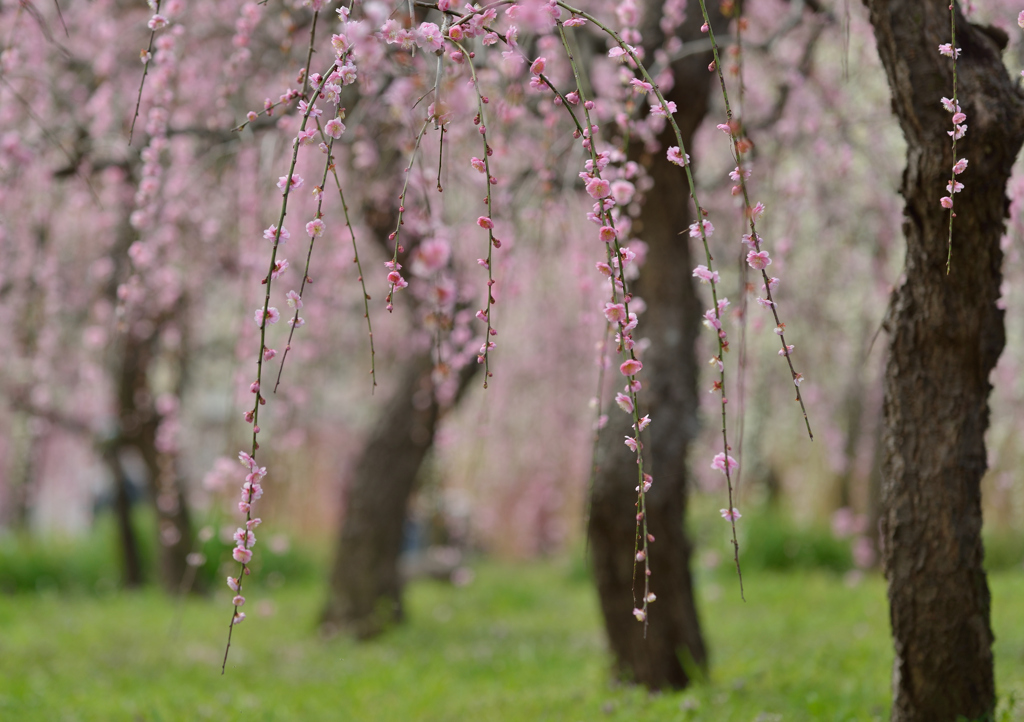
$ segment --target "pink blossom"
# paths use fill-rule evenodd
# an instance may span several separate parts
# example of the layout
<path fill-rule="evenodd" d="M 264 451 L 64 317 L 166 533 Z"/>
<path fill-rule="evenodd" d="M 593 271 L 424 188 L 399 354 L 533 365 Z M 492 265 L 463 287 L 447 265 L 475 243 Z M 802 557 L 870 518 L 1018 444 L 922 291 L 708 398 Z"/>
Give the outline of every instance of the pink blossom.
<path fill-rule="evenodd" d="M 703 229 L 703 236 L 706 238 L 710 238 L 714 232 L 714 227 L 710 221 L 705 218 L 702 223 Z M 695 222 L 689 226 L 689 234 L 691 238 L 699 238 L 702 236 L 701 231 L 701 227 Z"/>
<path fill-rule="evenodd" d="M 245 604 L 245 599 L 242 595 L 237 595 L 233 597 L 232 602 L 234 606 L 239 607 Z"/>
<path fill-rule="evenodd" d="M 962 51 L 961 47 L 954 50 L 951 44 L 949 43 L 937 46 L 941 55 L 955 59 L 959 57 Z"/>
<path fill-rule="evenodd" d="M 703 265 L 698 265 L 693 271 L 693 277 L 698 278 L 702 284 L 706 284 L 712 282 L 716 284 L 719 283 L 719 275 L 717 271 L 712 271 Z"/>
<path fill-rule="evenodd" d="M 246 617 L 245 613 L 237 612 L 232 619 L 232 625 L 236 625 L 242 622 Z"/>
<path fill-rule="evenodd" d="M 293 328 L 299 328 L 305 325 L 305 321 L 301 316 L 296 318 L 288 318 L 288 325 Z M 399 287 L 396 283 L 396 288 L 400 288 Z"/>
<path fill-rule="evenodd" d="M 238 592 L 240 588 L 238 581 L 239 579 L 229 576 L 227 578 L 227 584 L 232 591 Z"/>
<path fill-rule="evenodd" d="M 627 319 L 624 303 L 606 303 L 603 312 L 609 323 L 625 323 Z"/>
<path fill-rule="evenodd" d="M 476 222 L 478 226 L 484 229 L 490 230 L 494 228 L 493 222 L 490 217 L 484 216 L 480 216 Z"/>
<path fill-rule="evenodd" d="M 793 379 L 795 385 L 799 387 L 802 383 L 804 379 L 803 375 L 800 373 L 795 373 Z"/>
<path fill-rule="evenodd" d="M 233 535 L 237 547 L 242 548 L 250 548 L 255 545 L 256 539 L 254 534 L 246 529 L 239 528 Z"/>
<path fill-rule="evenodd" d="M 327 135 L 335 139 L 340 138 L 346 128 L 339 118 L 335 117 L 327 121 L 324 127 L 324 130 Z"/>
<path fill-rule="evenodd" d="M 718 314 L 716 314 L 715 309 L 707 309 L 704 314 L 704 323 L 708 328 L 716 330 L 721 330 L 721 322 Z"/>
<path fill-rule="evenodd" d="M 755 299 L 758 304 L 763 308 L 770 308 L 775 305 L 775 303 L 765 298 L 759 297 Z"/>
<path fill-rule="evenodd" d="M 646 94 L 653 90 L 653 85 L 637 78 L 633 78 L 630 83 L 635 92 Z"/>
<path fill-rule="evenodd" d="M 600 178 L 593 177 L 586 181 L 586 192 L 592 197 L 599 200 L 605 198 L 610 195 L 610 181 Z"/>
<path fill-rule="evenodd" d="M 653 592 L 649 592 L 645 598 L 645 600 L 649 603 L 653 602 L 655 601 L 657 597 L 656 596 Z"/>
<path fill-rule="evenodd" d="M 415 37 L 417 45 L 425 50 L 433 51 L 437 51 L 441 49 L 443 45 L 443 37 L 440 30 L 436 24 L 428 22 L 423 22 L 415 32 Z"/>
<path fill-rule="evenodd" d="M 628 204 L 632 200 L 636 190 L 635 184 L 627 180 L 619 179 L 611 182 L 611 191 L 613 199 L 620 205 Z"/>
<path fill-rule="evenodd" d="M 237 561 L 243 564 L 247 564 L 252 558 L 252 551 L 247 549 L 237 547 L 232 550 L 232 557 Z"/>
<path fill-rule="evenodd" d="M 627 447 L 633 452 L 637 452 L 638 447 L 638 443 L 636 439 L 632 437 L 626 436 L 624 442 Z"/>
<path fill-rule="evenodd" d="M 646 612 L 643 610 L 635 607 L 632 611 L 633 614 L 637 620 L 637 621 L 641 622 L 645 621 L 646 617 Z"/>
<path fill-rule="evenodd" d="M 964 187 L 963 183 L 957 182 L 947 182 L 947 192 L 954 194 L 960 192 Z"/>
<path fill-rule="evenodd" d="M 670 146 L 667 151 L 667 159 L 671 162 L 681 167 L 689 164 L 690 160 L 689 154 L 683 154 L 678 146 Z"/>
<path fill-rule="evenodd" d="M 943 208 L 949 209 L 953 208 L 953 199 L 948 196 L 940 198 L 940 203 Z"/>
<path fill-rule="evenodd" d="M 960 105 L 950 98 L 942 97 L 941 102 L 946 111 L 952 113 L 960 112 Z"/>
<path fill-rule="evenodd" d="M 760 219 L 763 214 L 765 210 L 765 205 L 761 202 L 759 202 L 751 208 L 749 212 L 751 220 L 756 221 Z"/>
<path fill-rule="evenodd" d="M 947 134 L 951 136 L 954 140 L 958 140 L 965 136 L 968 125 L 964 124 L 962 125 L 955 125 L 953 131 L 947 131 Z"/>
<path fill-rule="evenodd" d="M 608 226 L 602 226 L 599 233 L 600 240 L 606 243 L 612 243 L 616 238 L 618 234 L 615 228 Z"/>
<path fill-rule="evenodd" d="M 148 28 L 154 31 L 162 29 L 168 25 L 169 23 L 168 19 L 164 16 L 160 14 L 154 14 L 147 23 Z"/>
<path fill-rule="evenodd" d="M 615 398 L 617 405 L 625 412 L 630 414 L 634 411 L 634 406 L 631 397 L 623 393 L 618 393 Z"/>
<path fill-rule="evenodd" d="M 953 172 L 958 175 L 963 173 L 966 169 L 969 161 L 965 158 L 960 158 L 953 167 Z"/>
<path fill-rule="evenodd" d="M 449 38 L 457 42 L 459 42 L 464 39 L 465 35 L 465 31 L 461 25 L 455 25 L 449 28 Z"/>
<path fill-rule="evenodd" d="M 484 161 L 477 157 L 473 157 L 470 162 L 472 167 L 483 174 L 486 170 L 486 165 Z"/>
<path fill-rule="evenodd" d="M 535 75 L 539 75 L 543 73 L 545 68 L 546 60 L 544 57 L 539 57 L 534 60 L 530 67 L 531 73 Z"/>
<path fill-rule="evenodd" d="M 271 279 L 274 280 L 276 279 L 289 267 L 289 263 L 287 259 L 279 259 L 275 264 L 273 269 L 271 273 Z"/>
<path fill-rule="evenodd" d="M 350 49 L 351 43 L 345 34 L 334 34 L 331 39 L 331 43 L 334 49 L 336 56 L 340 58 L 342 56 Z"/>
<path fill-rule="evenodd" d="M 646 415 L 639 420 L 638 430 L 642 432 L 651 422 L 650 415 Z M 644 491 L 648 490 L 650 486 L 650 482 L 645 482 L 645 487 Z M 646 474 L 645 478 L 649 478 Z"/>
<path fill-rule="evenodd" d="M 637 562 L 642 562 L 646 559 L 646 555 L 645 551 L 641 550 L 640 550 L 636 553 L 635 558 Z"/>
<path fill-rule="evenodd" d="M 721 509 L 720 513 L 723 518 L 729 521 L 734 521 L 738 519 L 742 516 L 736 507 L 731 509 Z"/>
<path fill-rule="evenodd" d="M 957 125 L 958 124 L 962 124 L 967 118 L 966 114 L 962 112 L 958 112 L 953 115 L 951 120 L 953 124 Z"/>
<path fill-rule="evenodd" d="M 281 176 L 276 186 L 283 191 L 285 191 L 287 185 L 291 190 L 295 190 L 302 186 L 304 181 L 302 177 L 297 174 L 293 174 L 289 180 L 289 176 Z"/>
<path fill-rule="evenodd" d="M 258 326 L 262 327 L 263 325 L 264 317 L 268 324 L 272 325 L 277 323 L 280 318 L 280 313 L 277 308 L 271 307 L 266 310 L 266 314 L 264 315 L 264 308 L 258 308 L 255 313 L 255 321 Z"/>
<path fill-rule="evenodd" d="M 323 235 L 325 228 L 325 224 L 321 219 L 317 218 L 307 223 L 305 227 L 307 234 L 311 237 L 319 237 Z"/>
<path fill-rule="evenodd" d="M 638 373 L 643 367 L 642 363 L 638 360 L 634 359 L 629 359 L 620 364 L 620 372 L 625 376 L 632 376 Z"/>
<path fill-rule="evenodd" d="M 602 275 L 610 277 L 613 273 L 611 268 L 608 263 L 604 262 L 597 262 L 595 265 L 596 268 Z"/>
<path fill-rule="evenodd" d="M 653 116 L 667 117 L 676 112 L 677 108 L 676 104 L 672 101 L 666 101 L 665 105 L 660 104 L 651 106 L 650 113 Z"/>
<path fill-rule="evenodd" d="M 287 302 L 288 306 L 297 310 L 302 308 L 302 301 L 300 296 L 295 290 L 291 290 L 286 294 Z"/>
<path fill-rule="evenodd" d="M 278 230 L 276 225 L 270 225 L 264 232 L 264 238 L 272 241 L 278 238 Z M 290 238 L 290 233 L 286 228 L 282 226 L 280 232 L 278 243 L 282 245 Z"/>
<path fill-rule="evenodd" d="M 741 170 L 739 166 L 736 166 L 733 171 L 730 171 L 729 176 L 734 182 L 739 182 L 741 178 L 741 174 L 743 179 L 749 179 L 751 173 L 751 169 L 745 169 Z"/>
<path fill-rule="evenodd" d="M 731 456 L 726 457 L 725 452 L 719 452 L 714 458 L 711 464 L 712 469 L 726 473 L 726 458 L 728 458 L 728 470 L 730 472 L 738 468 L 738 462 Z"/>
<path fill-rule="evenodd" d="M 763 250 L 758 252 L 750 251 L 747 256 L 747 261 L 751 268 L 758 270 L 762 270 L 772 263 L 772 260 L 766 250 Z"/>
<path fill-rule="evenodd" d="M 298 110 L 301 115 L 316 118 L 322 116 L 322 110 L 316 107 L 316 104 L 309 105 L 305 100 L 300 100 L 298 104 Z"/>
<path fill-rule="evenodd" d="M 790 344 L 785 347 L 786 348 L 778 350 L 778 355 L 783 356 L 790 356 L 794 348 L 794 345 Z"/>
<path fill-rule="evenodd" d="M 1019 26 L 1023 29 L 1024 29 L 1024 11 L 1022 11 L 1018 16 L 1018 17 L 1017 21 Z"/>

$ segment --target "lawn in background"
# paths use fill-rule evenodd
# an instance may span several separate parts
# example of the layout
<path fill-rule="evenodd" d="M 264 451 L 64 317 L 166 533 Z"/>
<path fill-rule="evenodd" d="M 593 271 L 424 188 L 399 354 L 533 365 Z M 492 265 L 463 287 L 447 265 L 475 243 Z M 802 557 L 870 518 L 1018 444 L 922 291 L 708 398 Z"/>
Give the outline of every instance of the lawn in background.
<path fill-rule="evenodd" d="M 227 592 L 177 603 L 154 590 L 85 595 L 48 592 L 0 596 L 0 720 L 98 720 L 163 721 L 182 720 L 686 720 L 732 721 L 888 719 L 891 655 L 883 580 L 871 575 L 852 586 L 840 575 L 823 572 L 753 572 L 745 575 L 747 602 L 740 601 L 736 581 L 722 570 L 699 572 L 700 609 L 712 656 L 710 678 L 683 693 L 650 694 L 627 685 L 613 685 L 594 592 L 579 559 L 526 565 L 482 563 L 475 567 L 475 579 L 465 588 L 425 580 L 409 587 L 406 622 L 368 645 L 317 637 L 316 623 L 326 590 L 308 581 L 250 592 L 247 620 L 237 628 L 226 675 L 219 675 L 230 608 Z M 1024 692 L 1024 624 L 1019 601 L 1024 593 L 1024 574 L 1004 571 L 991 576 L 998 683 L 1001 695 Z"/>

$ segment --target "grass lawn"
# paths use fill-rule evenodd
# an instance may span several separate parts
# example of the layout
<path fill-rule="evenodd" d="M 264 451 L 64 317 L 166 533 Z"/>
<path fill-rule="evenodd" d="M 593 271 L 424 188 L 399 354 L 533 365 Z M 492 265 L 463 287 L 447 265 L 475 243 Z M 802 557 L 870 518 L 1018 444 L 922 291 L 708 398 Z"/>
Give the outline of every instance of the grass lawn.
<path fill-rule="evenodd" d="M 237 629 L 226 676 L 219 675 L 229 609 L 227 594 L 177 604 L 153 590 L 107 596 L 27 594 L 0 597 L 0 721 L 321 720 L 684 720 L 735 721 L 887 719 L 891 660 L 883 580 L 873 576 L 850 588 L 839 576 L 822 573 L 752 573 L 745 576 L 748 602 L 740 602 L 734 580 L 720 573 L 700 573 L 702 620 L 713 657 L 710 679 L 683 693 L 653 695 L 609 682 L 607 657 L 594 593 L 578 563 L 552 562 L 523 566 L 483 563 L 477 567 L 475 581 L 465 589 L 424 581 L 408 590 L 408 623 L 370 644 L 319 640 L 314 628 L 324 589 L 307 584 L 251 592 L 247 620 Z M 1001 572 L 991 576 L 998 683 L 1005 720 L 1021 719 L 1006 707 L 1010 691 L 1024 696 L 1024 573 Z"/>

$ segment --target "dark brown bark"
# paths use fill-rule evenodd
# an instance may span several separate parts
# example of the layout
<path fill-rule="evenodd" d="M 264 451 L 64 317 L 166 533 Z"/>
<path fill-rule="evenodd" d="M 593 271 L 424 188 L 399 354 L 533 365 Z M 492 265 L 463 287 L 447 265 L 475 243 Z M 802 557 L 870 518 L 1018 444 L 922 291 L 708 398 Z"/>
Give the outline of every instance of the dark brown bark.
<path fill-rule="evenodd" d="M 402 581 L 398 565 L 408 504 L 420 470 L 431 448 L 442 410 L 436 402 L 431 375 L 434 365 L 429 354 L 410 358 L 400 371 L 399 387 L 384 410 L 361 455 L 350 483 L 346 489 L 345 514 L 332 573 L 328 602 L 322 618 L 325 629 L 330 632 L 341 631 L 361 639 L 373 637 L 403 618 L 401 593 Z M 460 372 L 458 399 L 475 373 L 477 365 L 472 363 Z"/>
<path fill-rule="evenodd" d="M 693 218 L 684 175 L 660 153 L 643 159 L 654 181 L 641 213 L 639 235 L 649 246 L 647 260 L 632 291 L 649 305 L 641 320 L 642 334 L 653 342 L 645 356 L 640 408 L 652 418 L 644 465 L 655 480 L 646 500 L 648 529 L 657 539 L 650 549 L 651 588 L 658 598 L 651 606 L 647 631 L 630 615 L 634 604 L 633 560 L 637 474 L 636 458 L 622 442 L 631 431 L 626 415 L 614 410 L 599 440 L 598 469 L 591 494 L 588 530 L 591 554 L 602 611 L 618 676 L 654 689 L 686 687 L 693 671 L 706 667 L 707 655 L 695 606 L 689 563 L 692 548 L 684 529 L 687 495 L 686 451 L 697 430 L 696 364 L 695 345 L 702 310 L 692 282 L 693 261 L 685 232 Z M 707 69 L 711 54 L 694 55 L 674 65 L 676 84 L 668 96 L 680 108 L 676 118 L 688 147 L 707 110 L 708 90 L 715 77 Z M 700 38 L 700 6 L 690 2 L 688 20 L 680 34 L 684 40 Z M 663 147 L 677 144 L 671 135 L 662 136 Z M 659 38 L 655 28 L 645 29 L 644 38 Z M 637 590 L 643 590 L 642 568 L 637 571 Z"/>
<path fill-rule="evenodd" d="M 989 375 L 1005 343 L 1003 312 L 998 308 L 1002 255 L 999 244 L 1008 207 L 1004 189 L 1024 137 L 1024 99 L 1009 78 L 999 55 L 1007 39 L 996 31 L 971 25 L 957 12 L 955 44 L 964 50 L 957 64 L 960 102 L 968 118 L 968 135 L 958 143 L 958 154 L 971 162 L 961 179 L 967 188 L 956 197 L 951 274 L 946 275 L 948 213 L 939 206 L 954 160 L 949 144 L 950 116 L 940 105 L 940 97 L 952 95 L 952 62 L 937 52 L 938 44 L 951 41 L 947 0 L 866 0 L 893 97 L 893 108 L 909 143 L 902 190 L 905 200 L 906 280 L 895 294 L 889 317 L 890 345 L 885 380 L 882 480 L 883 563 L 887 579 L 895 650 L 893 721 L 951 722 L 960 715 L 972 720 L 990 718 L 995 706 L 989 593 L 982 565 L 980 482 L 986 467 L 984 434 L 988 424 Z"/>
<path fill-rule="evenodd" d="M 161 419 L 156 410 L 149 383 L 149 370 L 152 366 L 156 349 L 156 333 L 141 339 L 129 330 L 121 340 L 117 393 L 119 433 L 113 443 L 116 455 L 122 448 L 133 447 L 139 452 L 146 466 L 149 495 L 154 505 L 158 526 L 158 581 L 168 593 L 178 593 L 187 569 L 187 558 L 192 540 L 190 517 L 182 481 L 178 474 L 174 455 L 160 451 L 157 444 L 157 433 Z M 123 535 L 126 521 L 119 510 Z M 116 458 L 118 469 L 115 474 L 124 475 Z"/>

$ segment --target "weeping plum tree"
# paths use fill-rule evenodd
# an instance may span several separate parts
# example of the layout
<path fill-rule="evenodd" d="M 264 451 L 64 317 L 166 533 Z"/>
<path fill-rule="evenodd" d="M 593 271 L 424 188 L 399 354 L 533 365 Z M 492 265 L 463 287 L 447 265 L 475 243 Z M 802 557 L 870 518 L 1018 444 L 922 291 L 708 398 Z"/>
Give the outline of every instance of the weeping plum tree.
<path fill-rule="evenodd" d="M 984 437 L 989 421 L 990 374 L 1005 344 L 1004 313 L 999 307 L 1002 258 L 1000 243 L 1008 213 L 1007 181 L 1024 138 L 1024 93 L 1007 75 L 1001 56 L 1008 39 L 1003 31 L 967 22 L 956 3 L 950 6 L 943 0 L 866 0 L 892 94 L 892 107 L 907 140 L 907 162 L 901 192 L 905 200 L 906 279 L 894 295 L 887 319 L 890 342 L 885 378 L 882 499 L 882 546 L 895 648 L 892 719 L 900 722 L 991 718 L 995 706 L 990 599 L 982 558 L 981 480 L 987 466 Z"/>
<path fill-rule="evenodd" d="M 657 583 L 658 612 L 651 615 L 646 630 L 621 614 L 622 608 L 633 603 L 635 582 L 634 519 L 621 512 L 635 501 L 635 491 L 623 482 L 635 468 L 636 459 L 619 440 L 629 428 L 615 415 L 601 432 L 596 472 L 589 504 L 588 540 L 605 625 L 620 676 L 651 688 L 686 687 L 688 680 L 687 661 L 695 668 L 705 667 L 707 654 L 698 619 L 690 570 L 691 545 L 684 528 L 688 485 L 686 459 L 689 443 L 697 432 L 697 366 L 695 348 L 702 313 L 691 273 L 694 263 L 688 244 L 679 241 L 694 219 L 690 206 L 676 201 L 684 189 L 674 164 L 660 153 L 643 157 L 654 183 L 637 221 L 648 246 L 646 263 L 632 290 L 649 304 L 643 323 L 653 344 L 643 359 L 650 379 L 639 400 L 659 422 L 651 431 L 649 467 L 656 480 L 647 496 L 648 529 L 658 545 L 651 556 L 651 569 Z M 707 113 L 709 89 L 715 77 L 706 69 L 712 57 L 710 49 L 676 61 L 672 67 L 675 86 L 665 95 L 680 108 L 677 119 L 687 146 Z M 684 42 L 702 39 L 700 5 L 690 1 L 678 35 Z M 662 45 L 664 33 L 657 23 L 660 13 L 648 11 L 644 36 L 652 49 Z M 658 140 L 666 147 L 672 145 L 672 128 L 666 128 Z"/>

